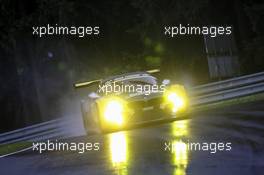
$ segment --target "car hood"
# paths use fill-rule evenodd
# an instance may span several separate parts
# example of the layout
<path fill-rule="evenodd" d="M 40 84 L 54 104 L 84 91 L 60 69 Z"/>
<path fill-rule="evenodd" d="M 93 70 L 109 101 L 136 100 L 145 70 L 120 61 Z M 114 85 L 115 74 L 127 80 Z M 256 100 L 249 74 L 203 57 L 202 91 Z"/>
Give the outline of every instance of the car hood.
<path fill-rule="evenodd" d="M 141 93 L 127 94 L 125 97 L 127 101 L 134 101 L 143 100 L 147 100 L 155 98 L 161 97 L 163 93 L 161 92 L 157 92 L 148 94 L 144 93 Z"/>

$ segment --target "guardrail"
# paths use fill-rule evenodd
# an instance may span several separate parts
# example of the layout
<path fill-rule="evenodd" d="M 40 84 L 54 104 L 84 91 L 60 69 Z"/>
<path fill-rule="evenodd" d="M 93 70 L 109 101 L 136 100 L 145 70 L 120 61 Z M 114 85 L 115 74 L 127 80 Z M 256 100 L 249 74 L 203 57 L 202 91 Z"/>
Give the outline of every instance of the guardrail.
<path fill-rule="evenodd" d="M 264 82 L 264 72 L 259 72 L 261 73 L 257 73 L 239 77 L 225 80 L 217 82 L 207 84 L 203 85 L 200 85 L 190 89 L 191 93 L 191 94 L 196 96 L 198 95 L 207 94 L 215 92 L 223 91 L 224 90 L 237 88 L 243 86 L 249 85 L 261 82 Z"/>
<path fill-rule="evenodd" d="M 60 118 L 61 119 L 56 119 L 41 123 L 19 129 L 12 131 L 0 134 L 0 146 L 1 144 L 5 144 L 14 143 L 20 141 L 27 141 L 25 140 L 32 141 L 36 141 L 46 139 L 55 138 L 59 136 L 61 137 L 65 137 L 67 136 L 67 132 L 65 132 L 65 129 L 62 129 L 71 121 Z"/>
<path fill-rule="evenodd" d="M 253 94 L 264 92 L 264 72 L 253 74 L 231 79 L 213 83 L 198 86 L 191 89 L 191 93 L 193 97 L 191 99 L 191 105 L 202 105 L 221 101 L 240 97 Z M 0 134 L 0 145 L 4 144 L 13 143 L 20 141 L 37 141 L 47 139 L 67 137 L 68 134 L 66 125 L 70 124 L 71 120 L 60 119 L 56 119 L 50 121 L 19 129 L 6 133 Z"/>
<path fill-rule="evenodd" d="M 259 93 L 264 92 L 264 82 L 263 82 L 255 84 L 232 89 L 224 90 L 225 91 L 220 91 L 215 93 L 209 94 L 202 96 L 198 96 L 193 99 L 193 102 L 191 99 L 191 105 L 202 105 L 210 103 L 213 103 L 226 100 L 232 99 L 244 96 L 246 96 Z"/>

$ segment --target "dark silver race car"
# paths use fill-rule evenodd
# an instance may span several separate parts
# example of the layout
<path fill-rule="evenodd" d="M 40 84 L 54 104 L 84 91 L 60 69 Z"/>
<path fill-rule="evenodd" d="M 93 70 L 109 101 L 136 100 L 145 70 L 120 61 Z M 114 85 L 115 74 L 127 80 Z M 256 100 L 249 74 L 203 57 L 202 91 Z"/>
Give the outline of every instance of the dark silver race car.
<path fill-rule="evenodd" d="M 129 73 L 111 77 L 106 79 L 89 81 L 75 84 L 75 88 L 85 87 L 97 84 L 98 86 L 97 91 L 90 93 L 87 99 L 83 100 L 81 106 L 84 124 L 87 133 L 90 129 L 96 127 L 103 132 L 107 132 L 122 129 L 138 123 L 147 121 L 170 115 L 177 115 L 186 111 L 188 103 L 186 92 L 184 86 L 178 84 L 170 85 L 169 80 L 163 80 L 163 82 L 159 84 L 156 77 L 151 74 L 160 71 L 158 70 L 152 70 L 150 71 Z"/>

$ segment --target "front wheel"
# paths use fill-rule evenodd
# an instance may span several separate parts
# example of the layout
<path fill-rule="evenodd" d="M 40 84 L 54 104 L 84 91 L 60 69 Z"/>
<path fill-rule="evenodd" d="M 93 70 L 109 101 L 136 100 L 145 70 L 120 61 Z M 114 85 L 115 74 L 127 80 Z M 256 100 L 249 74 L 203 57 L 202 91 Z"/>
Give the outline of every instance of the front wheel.
<path fill-rule="evenodd" d="M 85 100 L 84 102 L 83 100 L 81 107 L 83 122 L 84 128 L 87 135 L 92 134 L 94 134 L 100 132 L 99 124 L 98 119 L 98 113 L 96 105 L 94 101 L 90 100 Z"/>

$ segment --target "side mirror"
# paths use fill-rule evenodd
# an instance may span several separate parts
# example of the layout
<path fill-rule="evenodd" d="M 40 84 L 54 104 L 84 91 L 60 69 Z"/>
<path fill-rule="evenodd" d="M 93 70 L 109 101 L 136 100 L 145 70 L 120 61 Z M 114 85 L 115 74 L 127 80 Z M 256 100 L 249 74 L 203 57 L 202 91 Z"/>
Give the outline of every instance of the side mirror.
<path fill-rule="evenodd" d="M 164 84 L 165 86 L 170 84 L 170 80 L 168 79 L 164 79 L 162 82 L 163 86 Z"/>

